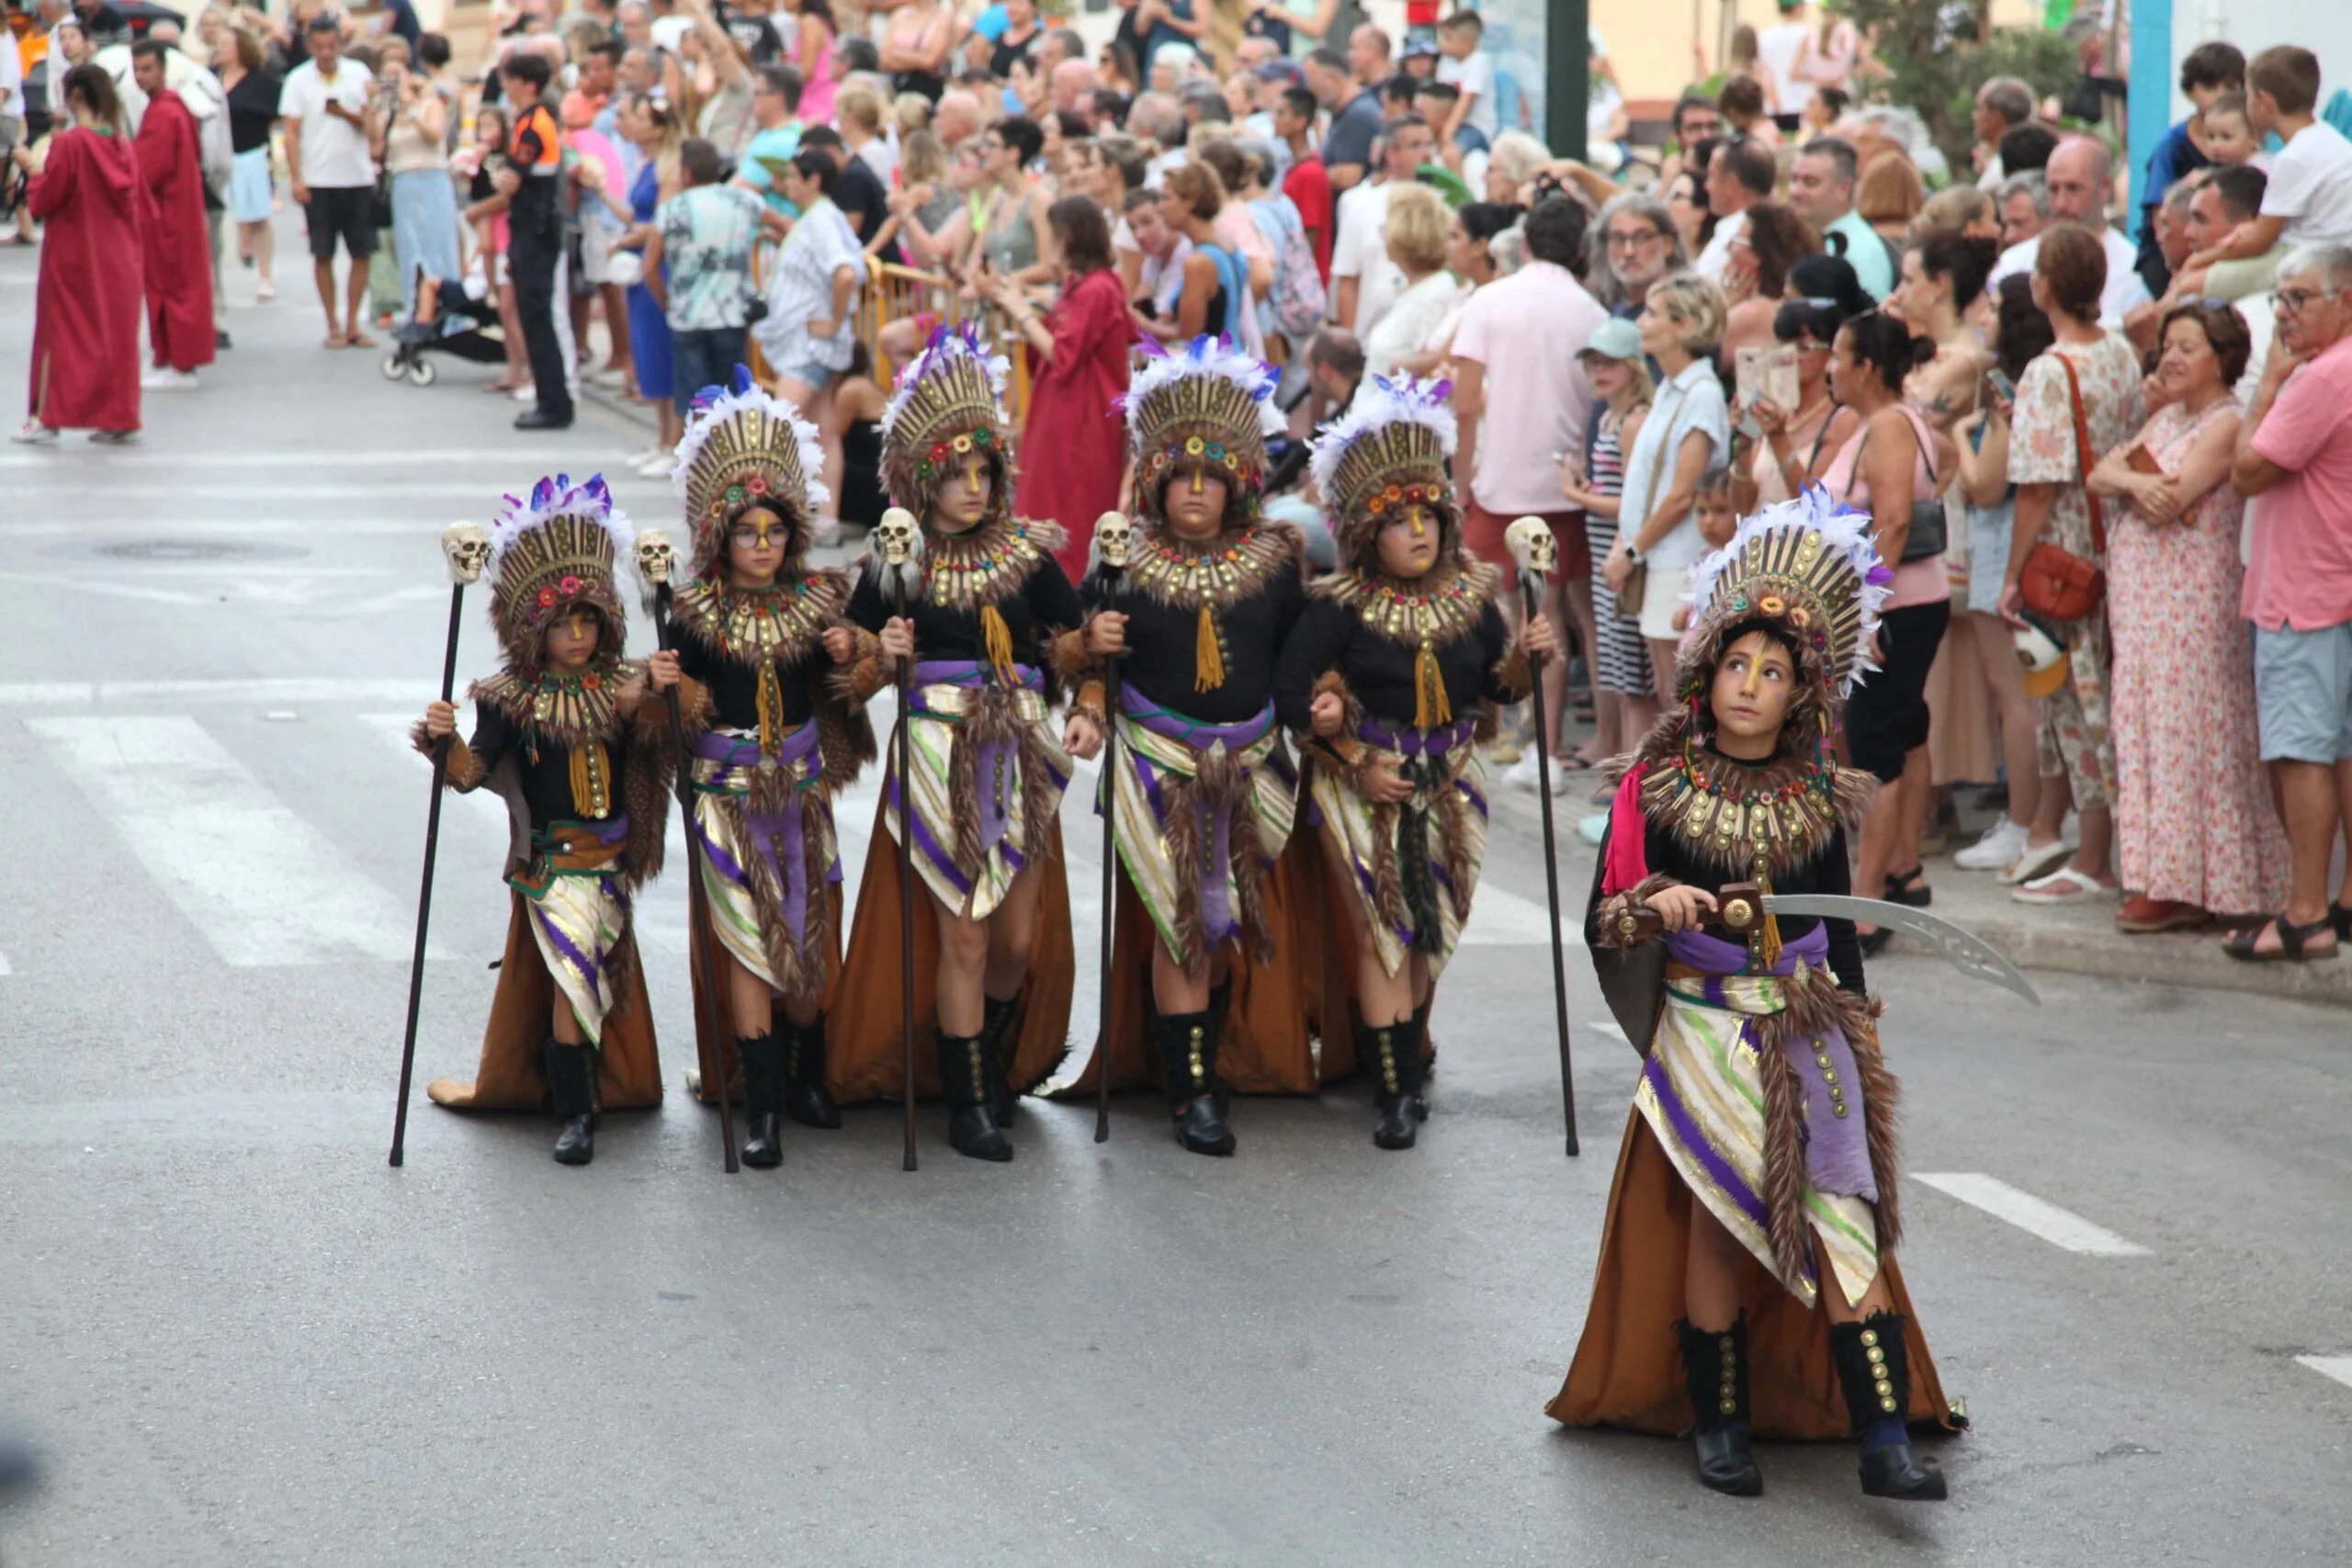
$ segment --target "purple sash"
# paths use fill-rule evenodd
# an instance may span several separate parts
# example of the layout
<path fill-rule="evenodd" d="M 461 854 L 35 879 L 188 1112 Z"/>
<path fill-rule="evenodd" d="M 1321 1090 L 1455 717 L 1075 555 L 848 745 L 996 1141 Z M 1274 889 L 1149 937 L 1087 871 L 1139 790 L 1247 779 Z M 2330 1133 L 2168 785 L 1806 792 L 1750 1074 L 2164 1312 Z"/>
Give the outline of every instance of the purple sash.
<path fill-rule="evenodd" d="M 806 869 L 806 840 L 797 789 L 814 786 L 823 774 L 818 724 L 810 720 L 787 732 L 773 762 L 781 769 L 806 761 L 808 773 L 783 811 L 768 812 L 752 809 L 746 794 L 746 824 L 752 851 L 764 861 L 780 887 L 786 922 L 797 948 L 805 940 L 810 888 Z M 694 755 L 729 772 L 761 768 L 766 762 L 756 741 L 708 729 L 694 740 Z M 749 887 L 746 869 L 705 832 L 697 818 L 690 818 L 690 827 L 697 834 L 713 866 L 729 881 Z M 838 863 L 829 868 L 828 883 L 840 880 Z M 709 793 L 721 793 L 711 786 L 702 786 Z"/>
<path fill-rule="evenodd" d="M 1255 744 L 1266 735 L 1275 719 L 1272 702 L 1254 718 L 1224 725 L 1199 723 L 1151 703 L 1131 687 L 1122 686 L 1121 709 L 1135 723 L 1152 733 L 1204 752 L 1221 743 L 1230 755 Z M 1211 946 L 1243 934 L 1241 924 L 1232 908 L 1230 840 L 1233 802 L 1218 802 L 1204 836 L 1199 886 L 1204 934 Z M 1158 771 L 1143 754 L 1131 748 L 1126 754 L 1162 828 L 1166 818 Z M 1244 768 L 1241 773 L 1246 784 L 1251 770 Z"/>
<path fill-rule="evenodd" d="M 1017 766 L 1018 739 L 985 742 L 977 749 L 975 778 L 978 785 L 979 852 L 984 858 L 1007 833 L 1011 818 L 1003 785 L 1009 773 Z M 924 688 L 942 685 L 971 690 L 989 685 L 995 672 L 989 664 L 973 660 L 917 661 L 913 671 L 912 714 L 951 723 L 959 721 L 961 714 L 935 712 L 924 704 Z M 1034 667 L 1015 664 L 1016 688 L 1043 693 L 1043 675 Z M 910 816 L 899 800 L 902 822 Z M 953 865 L 953 856 L 945 856 L 946 863 Z"/>
<path fill-rule="evenodd" d="M 1463 719 L 1451 726 L 1425 730 L 1405 728 L 1395 728 L 1369 716 L 1359 722 L 1359 738 L 1373 745 L 1408 756 L 1418 756 L 1436 760 L 1471 741 L 1476 724 L 1472 719 Z"/>

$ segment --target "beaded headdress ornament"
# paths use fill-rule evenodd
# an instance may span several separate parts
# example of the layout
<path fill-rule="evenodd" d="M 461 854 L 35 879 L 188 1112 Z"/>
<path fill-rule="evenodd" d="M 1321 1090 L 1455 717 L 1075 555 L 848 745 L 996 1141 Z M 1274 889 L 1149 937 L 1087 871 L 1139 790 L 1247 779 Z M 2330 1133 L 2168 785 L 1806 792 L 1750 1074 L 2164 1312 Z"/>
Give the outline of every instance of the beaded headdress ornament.
<path fill-rule="evenodd" d="M 692 534 L 694 573 L 706 576 L 725 558 L 727 531 L 742 513 L 757 505 L 774 510 L 791 528 L 787 567 L 806 552 L 812 541 L 811 516 L 830 500 L 830 491 L 815 476 L 822 470 L 823 454 L 820 432 L 791 404 L 758 388 L 747 368 L 738 366 L 731 387 L 705 387 L 697 395 L 678 446 L 673 481 Z"/>
<path fill-rule="evenodd" d="M 614 502 L 601 475 L 574 485 L 565 474 L 539 479 L 527 498 L 504 497 L 506 507 L 488 527 L 492 548 L 491 619 L 511 664 L 526 668 L 537 667 L 545 633 L 560 608 L 575 604 L 591 604 L 603 614 L 600 657 L 618 658 L 625 644 L 625 616 L 615 577 L 616 558 L 631 558 L 635 528 Z"/>

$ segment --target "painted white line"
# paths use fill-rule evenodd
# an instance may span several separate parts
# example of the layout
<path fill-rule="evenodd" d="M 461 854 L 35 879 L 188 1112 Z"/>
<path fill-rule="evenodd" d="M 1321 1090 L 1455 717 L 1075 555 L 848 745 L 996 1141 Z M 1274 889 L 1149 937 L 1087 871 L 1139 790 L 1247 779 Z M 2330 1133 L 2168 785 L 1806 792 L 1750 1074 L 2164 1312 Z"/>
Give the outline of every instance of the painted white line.
<path fill-rule="evenodd" d="M 1609 1020 L 1593 1020 L 1589 1026 L 1594 1032 L 1623 1043 L 1630 1043 L 1629 1038 L 1622 1027 Z"/>
<path fill-rule="evenodd" d="M 289 808 L 194 720 L 185 716 L 32 718 L 25 721 L 169 897 L 227 964 L 240 967 L 408 958 L 413 939 L 413 911 L 372 881 L 326 837 Z"/>
<path fill-rule="evenodd" d="M 65 485 L 11 484 L 11 499 L 28 509 L 46 504 L 86 510 L 95 498 L 109 503 L 119 501 L 256 502 L 261 503 L 409 501 L 465 501 L 485 514 L 498 508 L 503 493 L 496 482 L 400 480 L 395 484 L 141 484 L 109 480 L 96 490 L 88 479 L 78 479 Z M 650 495 L 657 489 L 650 480 L 613 485 L 616 494 L 636 490 Z"/>
<path fill-rule="evenodd" d="M 422 674 L 408 680 L 315 678 L 0 682 L 0 706 L 65 707 L 123 705 L 156 703 L 288 706 L 415 701 L 419 713 L 439 686 L 436 675 Z"/>
<path fill-rule="evenodd" d="M 382 467 L 413 473 L 422 465 L 481 462 L 520 472 L 542 466 L 553 470 L 570 465 L 576 477 L 583 477 L 607 456 L 604 446 L 560 449 L 492 448 L 421 449 L 394 446 L 329 451 L 297 446 L 287 449 L 247 452 L 112 452 L 85 463 L 74 464 L 71 455 L 0 454 L 0 469 L 78 468 L 95 473 L 114 473 L 124 468 L 162 467 L 175 470 L 300 468 L 314 470 Z"/>
<path fill-rule="evenodd" d="M 5 953 L 0 953 L 0 976 L 6 976 L 11 975 L 13 971 Z"/>
<path fill-rule="evenodd" d="M 2352 1356 L 2339 1356 L 2332 1357 L 2305 1355 L 2294 1358 L 2300 1364 L 2352 1388 Z"/>
<path fill-rule="evenodd" d="M 1942 1191 L 2064 1249 L 2083 1255 L 2109 1257 L 2147 1256 L 2149 1250 L 2065 1210 L 1983 1173 L 1914 1174 L 1912 1179 Z"/>

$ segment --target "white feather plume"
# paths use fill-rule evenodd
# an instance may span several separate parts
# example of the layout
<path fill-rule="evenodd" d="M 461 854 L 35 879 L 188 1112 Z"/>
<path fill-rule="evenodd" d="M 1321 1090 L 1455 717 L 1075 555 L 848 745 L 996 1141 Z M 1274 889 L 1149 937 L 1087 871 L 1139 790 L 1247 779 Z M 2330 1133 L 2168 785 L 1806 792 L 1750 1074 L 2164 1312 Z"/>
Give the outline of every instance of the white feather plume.
<path fill-rule="evenodd" d="M 1458 432 L 1455 417 L 1450 406 L 1452 381 L 1403 375 L 1393 379 L 1374 374 L 1361 383 L 1346 414 L 1311 442 L 1310 470 L 1318 491 L 1329 501 L 1335 472 L 1347 448 L 1358 438 L 1374 430 L 1400 422 L 1422 424 L 1437 434 L 1443 454 L 1450 458 L 1455 451 Z"/>
<path fill-rule="evenodd" d="M 1800 498 L 1767 506 L 1740 522 L 1731 540 L 1691 568 L 1688 599 L 1693 605 L 1693 621 L 1704 615 L 1719 581 L 1754 538 L 1764 534 L 1819 530 L 1826 549 L 1845 557 L 1859 579 L 1860 624 L 1849 665 L 1838 685 L 1843 694 L 1878 667 L 1871 653 L 1883 605 L 1892 593 L 1892 573 L 1881 561 L 1871 535 L 1871 515 L 1837 502 L 1822 485 L 1808 485 Z"/>
<path fill-rule="evenodd" d="M 508 550 L 526 534 L 560 516 L 579 516 L 597 524 L 611 537 L 616 563 L 634 564 L 635 525 L 614 501 L 600 473 L 574 485 L 566 473 L 540 479 L 526 498 L 504 497 L 505 506 L 487 526 L 494 563 L 502 560 Z"/>
<path fill-rule="evenodd" d="M 970 327 L 944 327 L 936 331 L 929 345 L 899 372 L 878 425 L 884 438 L 889 437 L 918 385 L 952 359 L 961 357 L 978 360 L 986 371 L 993 393 L 1001 402 L 1010 380 L 1011 363 L 1002 353 L 988 353 Z"/>
<path fill-rule="evenodd" d="M 1262 425 L 1277 382 L 1273 369 L 1227 339 L 1203 334 L 1194 338 L 1182 351 L 1169 353 L 1149 337 L 1143 340 L 1147 364 L 1132 376 L 1128 391 L 1117 400 L 1125 412 L 1129 435 L 1135 434 L 1140 405 L 1150 394 L 1179 380 L 1197 375 L 1216 375 L 1232 381 L 1261 405 Z M 1278 434 L 1283 427 L 1277 413 L 1268 434 Z"/>
<path fill-rule="evenodd" d="M 695 458 L 714 428 L 746 410 L 756 410 L 777 421 L 787 422 L 797 444 L 800 469 L 804 479 L 807 511 L 814 517 L 832 500 L 830 491 L 821 480 L 825 457 L 820 433 L 793 404 L 752 384 L 740 389 L 730 389 L 713 401 L 694 411 L 675 448 L 675 466 L 671 476 L 673 491 L 684 500 Z"/>

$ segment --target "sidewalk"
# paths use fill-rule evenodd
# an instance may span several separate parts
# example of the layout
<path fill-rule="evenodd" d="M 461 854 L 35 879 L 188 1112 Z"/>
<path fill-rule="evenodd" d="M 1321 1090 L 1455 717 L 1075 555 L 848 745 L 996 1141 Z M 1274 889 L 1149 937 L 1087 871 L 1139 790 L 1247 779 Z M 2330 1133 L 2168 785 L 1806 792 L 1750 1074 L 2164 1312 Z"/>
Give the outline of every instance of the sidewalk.
<path fill-rule="evenodd" d="M 2221 930 L 2132 937 L 2114 929 L 2115 900 L 2054 907 L 2020 906 L 1990 873 L 1962 871 L 1946 853 L 1924 860 L 1935 901 L 1927 912 L 1969 930 L 2022 969 L 2072 973 L 2147 984 L 2246 992 L 2352 1009 L 2352 956 L 2301 963 L 2249 964 L 2223 954 Z M 1581 773 L 1570 793 L 1554 800 L 1558 839 L 1565 919 L 1579 919 L 1596 852 L 1575 836 L 1577 821 L 1598 808 L 1585 804 L 1595 775 Z M 1539 805 L 1532 792 L 1503 786 L 1497 777 L 1489 793 L 1493 810 L 1512 818 L 1524 831 L 1540 832 Z M 1920 953 L 1924 945 L 1898 932 L 1888 952 Z"/>

